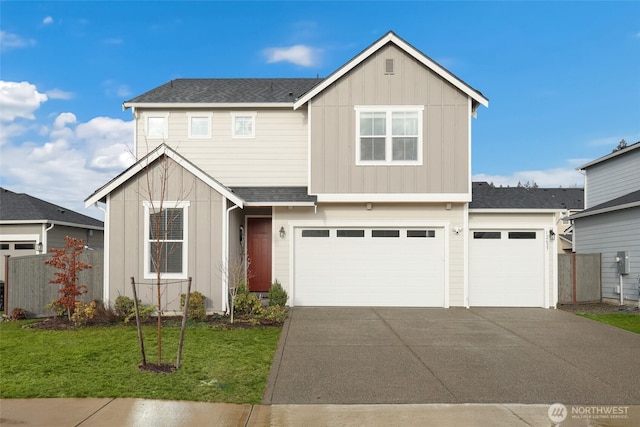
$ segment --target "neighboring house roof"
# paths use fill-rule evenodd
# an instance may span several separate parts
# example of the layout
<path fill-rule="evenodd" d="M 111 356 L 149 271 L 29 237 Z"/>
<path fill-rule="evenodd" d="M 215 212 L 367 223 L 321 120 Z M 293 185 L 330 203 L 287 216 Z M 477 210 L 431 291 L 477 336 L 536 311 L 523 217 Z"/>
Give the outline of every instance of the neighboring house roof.
<path fill-rule="evenodd" d="M 640 148 L 640 141 L 639 141 L 619 150 L 614 151 L 607 155 L 601 157 L 585 164 L 577 168 L 579 170 L 583 170 L 600 163 L 607 161 L 611 159 L 619 156 L 624 155 L 632 151 Z"/>
<path fill-rule="evenodd" d="M 398 36 L 394 32 L 390 31 L 329 76 L 295 102 L 294 109 L 298 109 L 300 107 L 368 58 L 388 43 L 392 43 L 398 47 L 458 89 L 470 97 L 474 102 L 474 110 L 478 103 L 488 108 L 488 99 L 480 92 L 470 86 L 456 76 Z"/>
<path fill-rule="evenodd" d="M 286 104 L 290 107 L 298 97 L 309 90 L 323 80 L 319 78 L 184 78 L 173 80 L 132 99 L 122 104 L 126 108 L 140 106 L 158 106 L 154 104 L 241 104 L 245 103 L 254 104 Z"/>
<path fill-rule="evenodd" d="M 227 187 L 222 184 L 203 171 L 171 148 L 165 144 L 161 144 L 137 162 L 103 186 L 97 190 L 85 200 L 85 206 L 89 206 L 98 202 L 105 202 L 107 195 L 143 170 L 145 168 L 163 155 L 167 156 L 228 199 L 241 208 L 243 207 L 244 201 L 236 195 Z"/>
<path fill-rule="evenodd" d="M 307 205 L 314 206 L 318 197 L 309 195 L 307 187 L 232 187 L 231 190 L 245 201 L 247 206 L 271 206 L 284 205 L 288 206 L 297 205 Z"/>
<path fill-rule="evenodd" d="M 103 229 L 104 223 L 101 221 L 66 208 L 47 202 L 24 193 L 16 193 L 1 187 L 0 188 L 0 223 L 52 223 L 83 227 L 86 228 Z"/>
<path fill-rule="evenodd" d="M 569 218 L 573 219 L 579 218 L 621 210 L 640 206 L 640 190 L 638 190 L 600 204 L 573 215 Z"/>
<path fill-rule="evenodd" d="M 580 188 L 537 188 L 515 187 L 496 187 L 492 186 L 486 182 L 472 182 L 472 200 L 469 206 L 470 209 L 548 209 L 569 210 L 584 209 L 584 189 Z"/>

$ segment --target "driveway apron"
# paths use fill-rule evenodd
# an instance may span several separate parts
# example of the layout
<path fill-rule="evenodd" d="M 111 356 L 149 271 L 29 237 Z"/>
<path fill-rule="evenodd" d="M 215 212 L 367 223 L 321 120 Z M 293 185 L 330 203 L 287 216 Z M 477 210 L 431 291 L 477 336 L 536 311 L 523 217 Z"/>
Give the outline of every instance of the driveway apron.
<path fill-rule="evenodd" d="M 581 404 L 640 404 L 640 388 L 636 384 L 640 374 L 640 335 L 605 325 L 558 310 L 519 308 L 428 309 L 418 308 L 331 308 L 309 307 L 291 309 L 276 352 L 263 402 L 270 404 L 462 403 Z"/>

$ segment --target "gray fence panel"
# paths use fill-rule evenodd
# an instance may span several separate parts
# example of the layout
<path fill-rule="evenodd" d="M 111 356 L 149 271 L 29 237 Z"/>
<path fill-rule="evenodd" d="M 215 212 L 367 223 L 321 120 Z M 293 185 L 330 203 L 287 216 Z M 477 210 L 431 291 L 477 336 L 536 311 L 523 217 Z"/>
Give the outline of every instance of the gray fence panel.
<path fill-rule="evenodd" d="M 558 254 L 558 304 L 566 304 L 596 302 L 601 302 L 601 254 Z M 575 296 L 574 293 L 574 279 L 575 281 Z"/>
<path fill-rule="evenodd" d="M 8 291 L 7 306 L 8 310 L 6 314 L 10 315 L 12 310 L 17 307 L 27 310 L 29 316 L 42 317 L 51 316 L 54 312 L 44 307 L 60 296 L 59 291 L 60 285 L 52 285 L 49 281 L 56 280 L 55 269 L 45 264 L 46 260 L 51 259 L 51 254 L 9 258 L 9 263 L 7 267 L 9 272 Z M 86 302 L 93 300 L 103 300 L 103 278 L 104 270 L 103 266 L 104 254 L 102 250 L 84 252 L 79 260 L 92 266 L 93 268 L 79 272 L 79 284 L 88 286 L 88 292 L 80 298 Z"/>

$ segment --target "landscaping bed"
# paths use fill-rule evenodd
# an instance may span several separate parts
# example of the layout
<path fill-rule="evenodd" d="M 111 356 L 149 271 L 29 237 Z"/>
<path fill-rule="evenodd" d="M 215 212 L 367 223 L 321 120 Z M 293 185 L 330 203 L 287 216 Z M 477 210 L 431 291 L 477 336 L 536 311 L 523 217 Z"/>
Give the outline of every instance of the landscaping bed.
<path fill-rule="evenodd" d="M 558 309 L 574 313 L 596 314 L 609 313 L 621 313 L 623 312 L 630 313 L 634 312 L 640 314 L 637 305 L 633 306 L 626 305 L 622 306 L 615 304 L 602 302 L 600 303 L 567 304 L 558 305 Z"/>

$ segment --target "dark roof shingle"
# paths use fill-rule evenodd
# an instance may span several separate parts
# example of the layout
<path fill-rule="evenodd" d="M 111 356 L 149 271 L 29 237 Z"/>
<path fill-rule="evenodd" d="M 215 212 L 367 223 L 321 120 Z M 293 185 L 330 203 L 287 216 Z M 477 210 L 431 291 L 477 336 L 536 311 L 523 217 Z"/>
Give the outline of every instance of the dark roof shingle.
<path fill-rule="evenodd" d="M 15 193 L 9 190 L 0 187 L 0 221 L 54 221 L 80 225 L 80 226 L 103 227 L 103 222 L 99 220 L 42 200 L 23 193 Z"/>
<path fill-rule="evenodd" d="M 305 93 L 324 79 L 317 78 L 187 78 L 173 80 L 125 102 L 125 104 L 146 103 L 292 103 L 301 95 Z"/>
<path fill-rule="evenodd" d="M 249 204 L 256 203 L 316 203 L 317 197 L 309 195 L 307 187 L 231 187 L 232 191 Z"/>
<path fill-rule="evenodd" d="M 470 209 L 560 209 L 565 210 L 584 209 L 584 189 L 580 188 L 536 188 L 514 187 L 494 187 L 486 182 L 473 182 L 472 189 L 472 201 L 469 206 Z"/>

